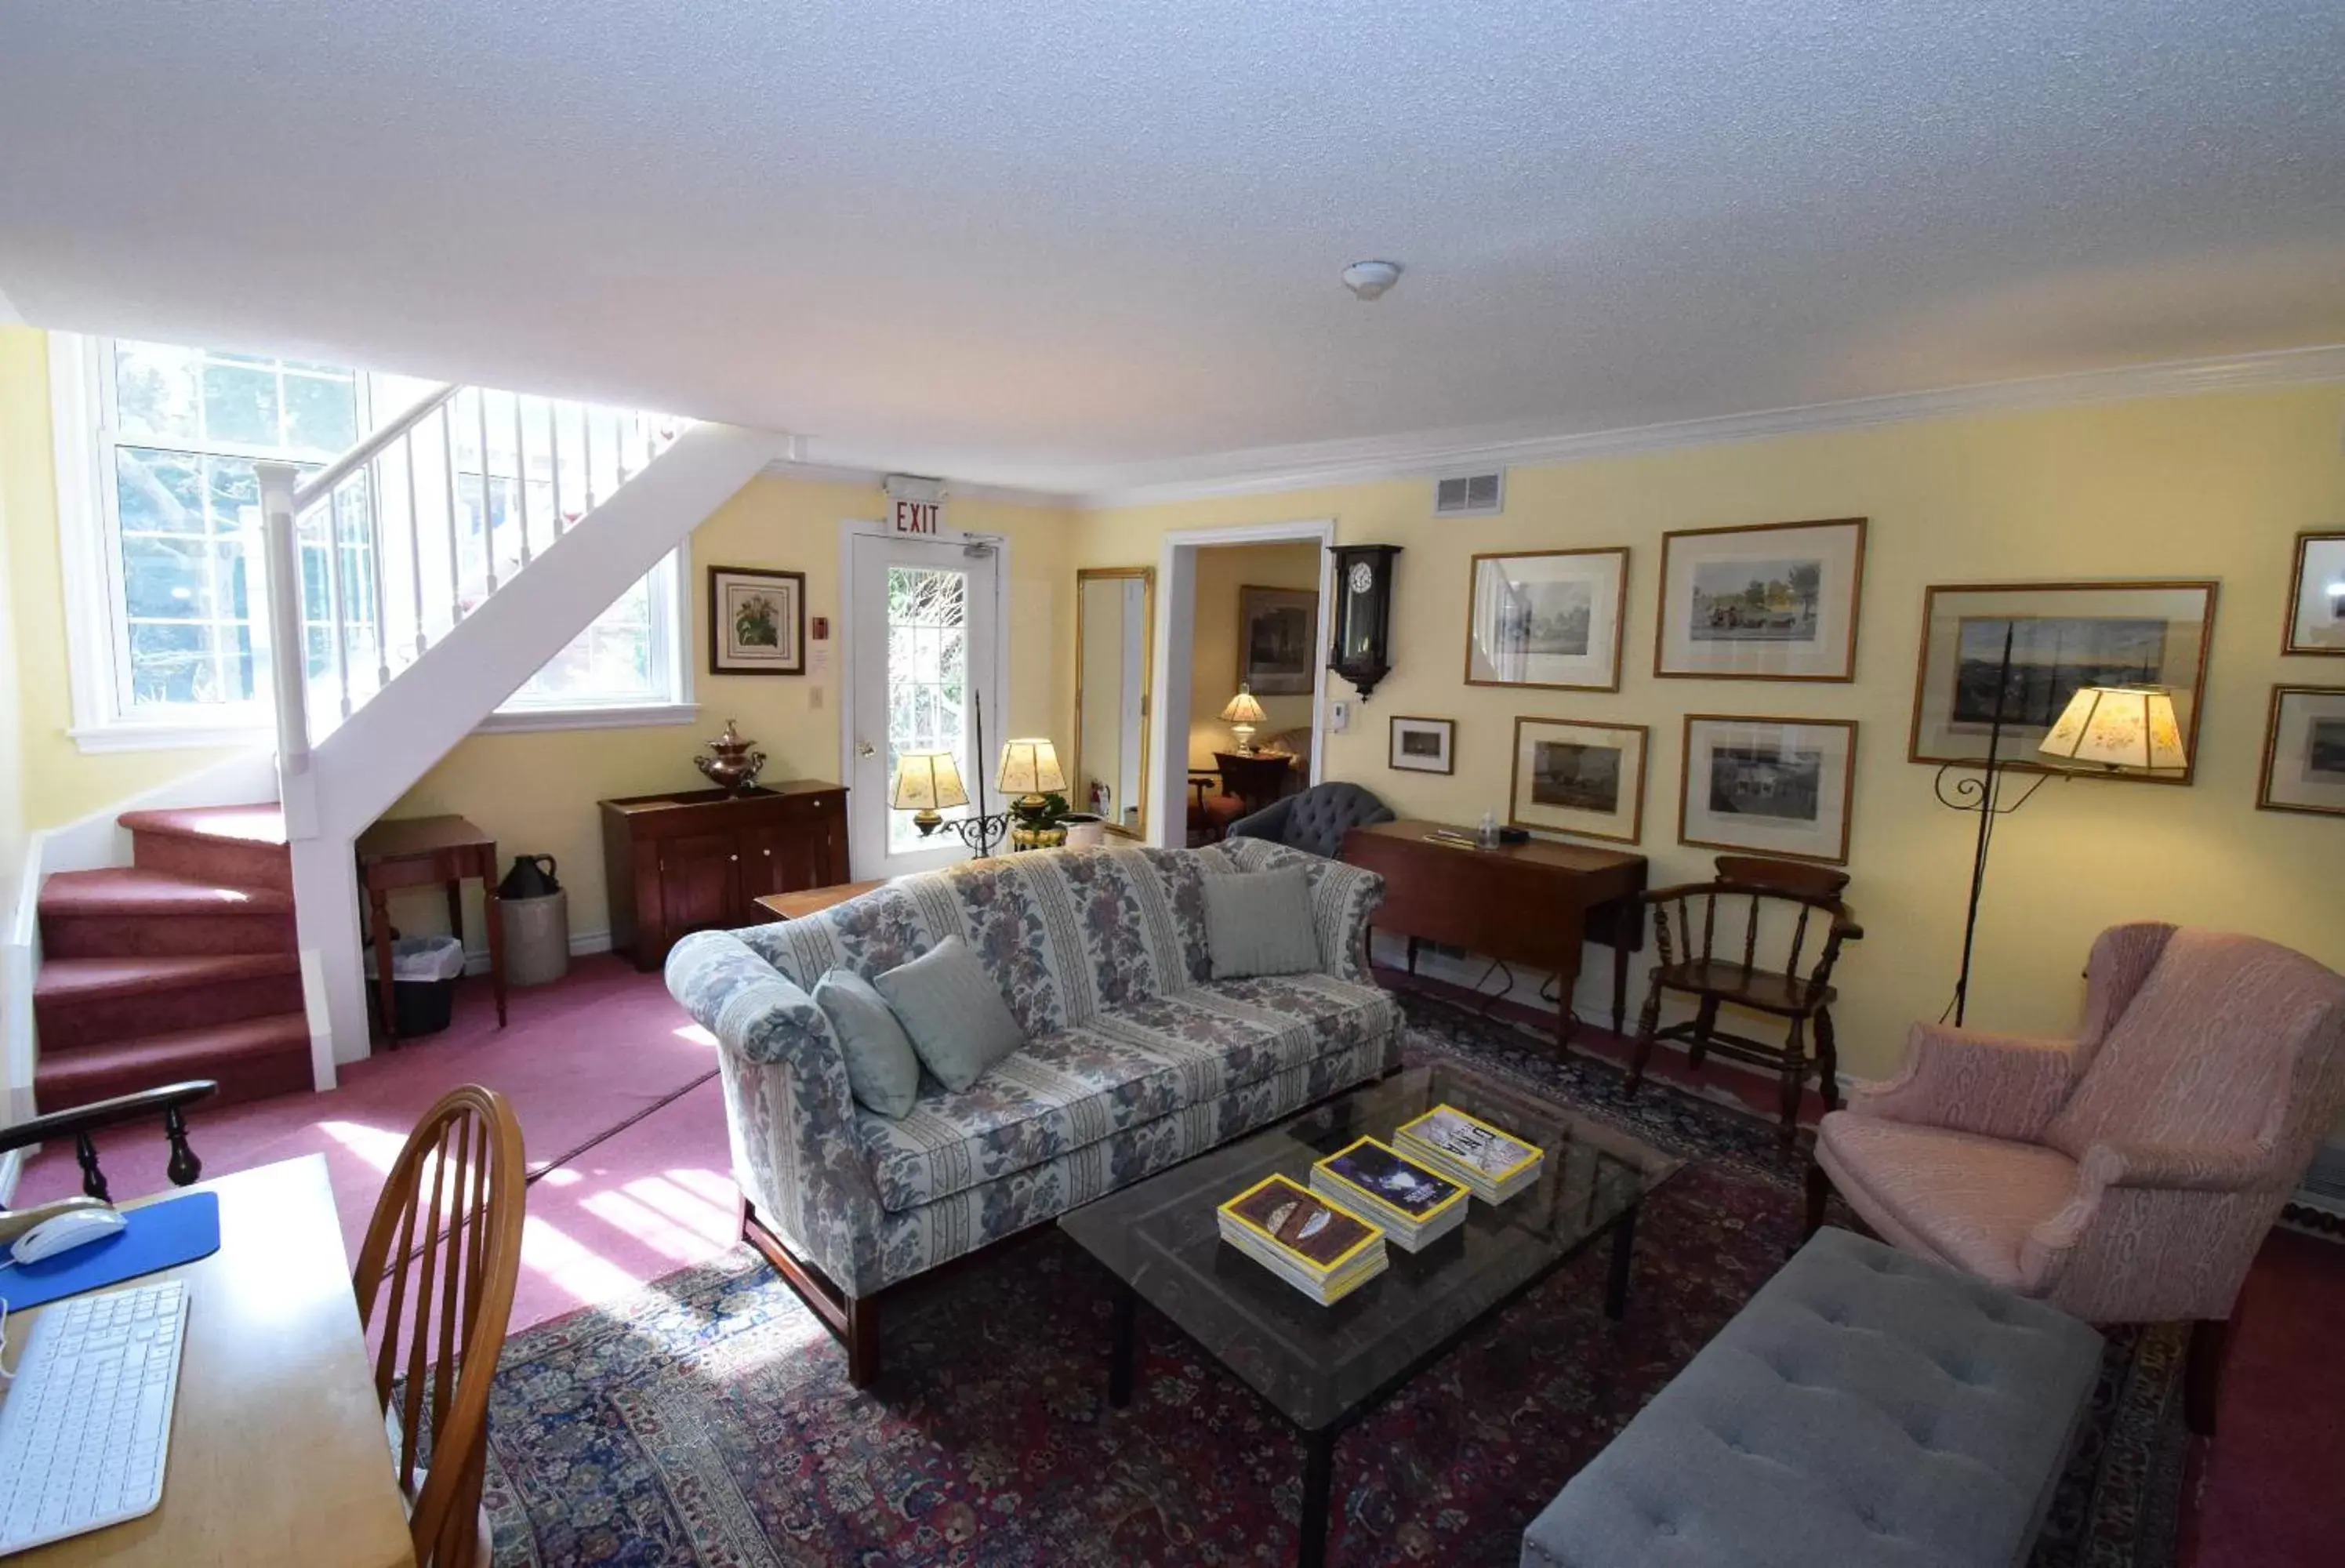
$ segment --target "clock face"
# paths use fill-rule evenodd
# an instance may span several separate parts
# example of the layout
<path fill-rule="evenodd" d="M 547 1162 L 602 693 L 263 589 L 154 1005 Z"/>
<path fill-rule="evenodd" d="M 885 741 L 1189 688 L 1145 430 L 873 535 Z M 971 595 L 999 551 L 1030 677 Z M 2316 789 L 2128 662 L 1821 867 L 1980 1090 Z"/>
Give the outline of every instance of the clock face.
<path fill-rule="evenodd" d="M 1349 574 L 1349 586 L 1354 594 L 1366 594 L 1374 585 L 1374 572 L 1369 562 L 1363 561 L 1353 563 Z"/>

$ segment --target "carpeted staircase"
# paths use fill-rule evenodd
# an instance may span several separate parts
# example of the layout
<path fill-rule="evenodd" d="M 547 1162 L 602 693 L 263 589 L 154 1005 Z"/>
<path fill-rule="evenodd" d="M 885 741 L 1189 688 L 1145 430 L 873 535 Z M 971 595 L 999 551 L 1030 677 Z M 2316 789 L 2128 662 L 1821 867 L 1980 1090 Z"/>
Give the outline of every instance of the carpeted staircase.
<path fill-rule="evenodd" d="M 33 990 L 40 1052 L 35 1077 L 37 1103 L 45 1109 L 62 1108 L 188 1077 L 218 1079 L 223 1103 L 310 1089 L 310 1044 L 295 931 L 289 861 L 279 808 L 264 804 L 127 813 L 118 819 L 133 839 L 132 866 L 51 874 L 38 896 L 43 958 Z"/>

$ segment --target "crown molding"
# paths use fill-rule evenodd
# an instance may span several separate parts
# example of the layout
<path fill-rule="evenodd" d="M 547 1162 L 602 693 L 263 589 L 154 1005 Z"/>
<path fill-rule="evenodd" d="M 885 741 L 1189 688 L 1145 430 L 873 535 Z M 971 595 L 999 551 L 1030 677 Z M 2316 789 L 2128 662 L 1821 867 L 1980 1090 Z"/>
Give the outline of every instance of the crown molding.
<path fill-rule="evenodd" d="M 1122 469 L 1121 481 L 1076 486 L 1061 502 L 1092 510 L 1429 476 L 1440 470 L 1544 464 L 1939 418 L 2119 400 L 2254 389 L 2345 380 L 2345 344 L 2050 376 L 1800 406 L 1579 434 L 1514 425 L 1255 449 Z"/>
<path fill-rule="evenodd" d="M 760 471 L 765 476 L 802 482 L 818 482 L 851 485 L 882 492 L 885 481 L 893 470 L 779 458 L 768 462 Z M 1080 505 L 1080 498 L 1071 492 L 961 481 L 949 479 L 941 481 L 946 502 L 955 499 L 981 499 L 1055 510 L 1071 510 Z"/>

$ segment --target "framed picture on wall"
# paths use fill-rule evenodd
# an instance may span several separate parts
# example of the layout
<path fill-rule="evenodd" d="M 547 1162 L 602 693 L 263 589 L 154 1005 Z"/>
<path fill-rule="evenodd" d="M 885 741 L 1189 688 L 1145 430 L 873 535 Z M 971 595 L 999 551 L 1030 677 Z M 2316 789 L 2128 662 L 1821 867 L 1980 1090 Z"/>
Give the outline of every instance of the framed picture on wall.
<path fill-rule="evenodd" d="M 1316 591 L 1243 585 L 1240 590 L 1239 616 L 1240 665 L 1237 681 L 1257 695 L 1308 695 L 1314 691 L 1318 601 Z"/>
<path fill-rule="evenodd" d="M 805 578 L 804 573 L 713 565 L 708 569 L 709 598 L 710 673 L 715 674 L 803 674 L 805 671 Z"/>
<path fill-rule="evenodd" d="M 2189 783 L 2198 754 L 2198 706 L 2215 612 L 2217 584 L 2211 580 L 1937 585 L 1927 588 L 1908 756 L 1913 763 L 1941 764 L 1984 761 L 2000 712 L 1999 756 L 2005 765 L 2039 772 L 2035 749 L 2081 685 L 2153 684 L 2169 688 L 2191 765 L 2177 774 L 2112 774 L 2127 782 Z"/>
<path fill-rule="evenodd" d="M 1618 691 L 1629 553 L 1626 548 L 1477 554 L 1472 557 L 1465 677 L 1467 683 L 1604 691 Z"/>
<path fill-rule="evenodd" d="M 2260 809 L 2345 815 L 2345 687 L 2275 685 L 2272 690 L 2265 742 L 2258 804 Z"/>
<path fill-rule="evenodd" d="M 2345 532 L 2308 532 L 2298 534 L 2289 599 L 2289 618 L 2284 632 L 2283 653 L 2345 655 Z"/>
<path fill-rule="evenodd" d="M 1857 518 L 1675 531 L 1665 533 L 1654 673 L 1660 677 L 1847 682 L 1853 680 L 1866 520 Z"/>
<path fill-rule="evenodd" d="M 1838 865 L 1847 862 L 1857 725 L 1854 722 L 1690 713 L 1685 717 L 1679 838 L 1682 844 Z"/>
<path fill-rule="evenodd" d="M 1518 716 L 1515 724 L 1508 821 L 1515 826 L 1631 844 L 1640 839 L 1649 731 L 1643 726 Z"/>
<path fill-rule="evenodd" d="M 1388 765 L 1394 769 L 1449 774 L 1454 772 L 1455 722 L 1450 720 L 1396 715 L 1390 719 Z"/>

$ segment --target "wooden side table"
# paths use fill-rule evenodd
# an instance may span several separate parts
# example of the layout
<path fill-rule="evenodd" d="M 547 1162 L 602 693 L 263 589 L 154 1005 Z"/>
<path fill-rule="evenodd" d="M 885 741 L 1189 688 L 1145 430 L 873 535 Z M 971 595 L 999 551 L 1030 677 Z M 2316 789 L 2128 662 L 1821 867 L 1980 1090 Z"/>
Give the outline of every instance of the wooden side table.
<path fill-rule="evenodd" d="M 440 883 L 446 890 L 452 932 L 461 943 L 463 933 L 461 881 L 474 876 L 482 882 L 490 972 L 500 1028 L 507 1023 L 507 988 L 503 965 L 494 841 L 463 817 L 450 815 L 380 821 L 360 836 L 356 845 L 360 886 L 368 901 L 379 971 L 378 985 L 383 1033 L 390 1049 L 398 1046 L 387 893 L 394 889 Z"/>
<path fill-rule="evenodd" d="M 876 879 L 758 896 L 754 903 L 775 921 L 808 918 L 855 897 L 885 886 L 890 879 Z"/>
<path fill-rule="evenodd" d="M 1226 791 L 1244 802 L 1244 814 L 1250 815 L 1265 808 L 1281 797 L 1296 759 L 1290 754 L 1215 752 L 1214 757 Z"/>

